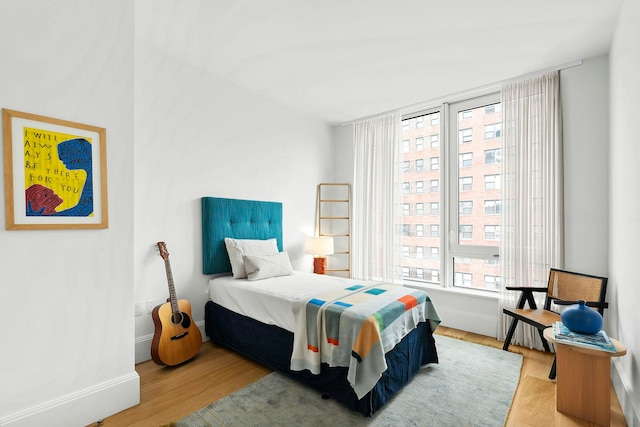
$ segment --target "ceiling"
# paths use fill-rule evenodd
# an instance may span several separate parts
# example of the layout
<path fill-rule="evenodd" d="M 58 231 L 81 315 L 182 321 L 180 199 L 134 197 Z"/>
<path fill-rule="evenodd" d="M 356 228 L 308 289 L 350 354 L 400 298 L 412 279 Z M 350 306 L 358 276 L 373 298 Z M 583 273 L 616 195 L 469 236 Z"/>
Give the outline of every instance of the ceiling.
<path fill-rule="evenodd" d="M 217 76 L 316 118 L 331 123 L 342 123 L 485 86 L 560 65 L 608 53 L 623 0 L 547 0 L 525 1 L 503 0 L 440 0 L 340 0 L 137 0 L 136 5 L 136 32 L 138 40 L 204 69 Z"/>

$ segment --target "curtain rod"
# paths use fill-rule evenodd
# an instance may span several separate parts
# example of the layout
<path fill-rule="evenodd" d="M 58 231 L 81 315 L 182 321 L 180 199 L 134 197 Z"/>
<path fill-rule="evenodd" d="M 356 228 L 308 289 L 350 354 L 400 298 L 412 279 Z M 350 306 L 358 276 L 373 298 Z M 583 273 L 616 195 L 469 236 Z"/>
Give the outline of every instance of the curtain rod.
<path fill-rule="evenodd" d="M 463 91 L 414 104 L 386 111 L 378 114 L 367 116 L 347 122 L 341 124 L 340 126 L 346 126 L 355 124 L 370 119 L 388 114 L 397 113 L 407 113 L 413 110 L 431 108 L 444 102 L 453 102 L 485 93 L 493 90 L 497 90 L 505 84 L 514 82 L 538 75 L 555 71 L 559 71 L 570 68 L 582 65 L 583 60 L 578 60 L 522 75 L 490 84 Z"/>

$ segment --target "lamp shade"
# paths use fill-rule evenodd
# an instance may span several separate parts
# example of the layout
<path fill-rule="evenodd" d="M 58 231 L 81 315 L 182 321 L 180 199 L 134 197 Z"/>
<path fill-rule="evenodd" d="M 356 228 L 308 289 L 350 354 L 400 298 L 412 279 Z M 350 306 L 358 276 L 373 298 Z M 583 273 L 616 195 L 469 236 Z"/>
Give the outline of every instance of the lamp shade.
<path fill-rule="evenodd" d="M 332 237 L 326 236 L 320 236 L 318 237 L 307 237 L 305 245 L 305 253 L 312 254 L 318 256 L 330 255 L 334 253 L 334 241 Z"/>

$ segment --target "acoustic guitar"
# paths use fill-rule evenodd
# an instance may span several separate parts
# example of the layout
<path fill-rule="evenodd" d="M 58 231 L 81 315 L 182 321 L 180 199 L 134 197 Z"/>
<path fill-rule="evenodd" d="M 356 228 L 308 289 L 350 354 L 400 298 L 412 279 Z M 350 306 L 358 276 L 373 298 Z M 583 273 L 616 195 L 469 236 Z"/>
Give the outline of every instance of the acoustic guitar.
<path fill-rule="evenodd" d="M 154 362 L 160 365 L 174 366 L 189 360 L 199 352 L 202 344 L 202 339 L 200 331 L 196 324 L 191 320 L 191 306 L 188 300 L 184 299 L 178 300 L 176 294 L 167 248 L 165 242 L 157 242 L 157 248 L 164 261 L 170 296 L 166 303 L 157 306 L 151 311 L 155 327 L 151 348 L 151 355 Z"/>

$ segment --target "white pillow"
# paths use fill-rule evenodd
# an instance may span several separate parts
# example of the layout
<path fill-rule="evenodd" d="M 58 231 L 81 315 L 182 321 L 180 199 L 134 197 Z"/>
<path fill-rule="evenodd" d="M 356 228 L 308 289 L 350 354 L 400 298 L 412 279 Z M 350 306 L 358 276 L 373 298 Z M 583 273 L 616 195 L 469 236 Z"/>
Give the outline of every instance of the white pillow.
<path fill-rule="evenodd" d="M 244 268 L 243 255 L 255 255 L 260 256 L 277 254 L 279 251 L 277 246 L 277 242 L 275 238 L 264 240 L 240 239 L 224 238 L 225 244 L 229 257 L 234 278 L 246 278 L 247 276 Z"/>
<path fill-rule="evenodd" d="M 259 280 L 274 277 L 290 275 L 294 272 L 286 250 L 273 255 L 261 256 L 255 256 L 243 255 L 244 266 L 247 274 L 247 280 Z"/>

